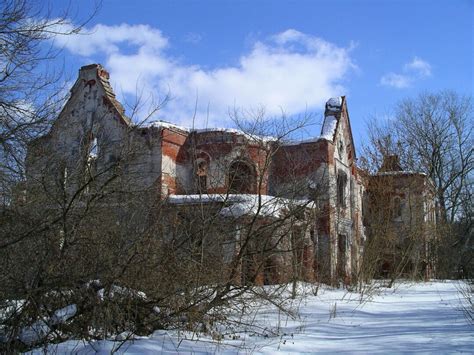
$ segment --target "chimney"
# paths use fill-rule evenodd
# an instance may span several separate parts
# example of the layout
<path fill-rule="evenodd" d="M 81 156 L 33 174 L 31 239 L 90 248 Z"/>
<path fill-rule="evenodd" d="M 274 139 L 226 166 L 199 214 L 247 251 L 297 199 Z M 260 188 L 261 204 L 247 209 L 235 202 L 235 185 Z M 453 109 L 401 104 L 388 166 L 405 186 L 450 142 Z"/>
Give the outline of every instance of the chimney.
<path fill-rule="evenodd" d="M 79 77 L 87 80 L 98 77 L 103 79 L 104 80 L 109 80 L 109 73 L 99 64 L 97 64 L 93 63 L 95 64 L 91 64 L 84 66 L 82 66 L 79 71 Z"/>
<path fill-rule="evenodd" d="M 384 155 L 382 165 L 378 172 L 387 172 L 402 171 L 400 164 L 398 155 Z"/>

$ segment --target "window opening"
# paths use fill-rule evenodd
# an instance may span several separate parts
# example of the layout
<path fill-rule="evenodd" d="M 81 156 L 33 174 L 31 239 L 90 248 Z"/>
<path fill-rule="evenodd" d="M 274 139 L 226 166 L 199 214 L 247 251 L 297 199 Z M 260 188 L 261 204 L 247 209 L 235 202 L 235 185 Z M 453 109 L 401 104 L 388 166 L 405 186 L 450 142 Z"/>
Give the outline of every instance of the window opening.
<path fill-rule="evenodd" d="M 340 139 L 338 145 L 339 157 L 342 159 L 344 151 L 344 145 L 342 139 Z"/>
<path fill-rule="evenodd" d="M 346 207 L 346 194 L 345 189 L 346 191 L 347 178 L 346 174 L 342 172 L 339 172 L 337 178 L 337 202 L 340 207 Z"/>
<path fill-rule="evenodd" d="M 230 193 L 254 193 L 254 178 L 253 169 L 247 164 L 243 162 L 239 161 L 232 163 L 229 169 L 228 184 Z"/>
<path fill-rule="evenodd" d="M 96 159 L 98 156 L 99 150 L 98 145 L 97 138 L 94 137 L 89 148 L 89 155 L 88 153 L 89 159 Z"/>
<path fill-rule="evenodd" d="M 199 192 L 207 192 L 207 175 L 208 165 L 206 161 L 202 160 L 197 163 L 196 176 L 197 174 L 197 185 Z"/>

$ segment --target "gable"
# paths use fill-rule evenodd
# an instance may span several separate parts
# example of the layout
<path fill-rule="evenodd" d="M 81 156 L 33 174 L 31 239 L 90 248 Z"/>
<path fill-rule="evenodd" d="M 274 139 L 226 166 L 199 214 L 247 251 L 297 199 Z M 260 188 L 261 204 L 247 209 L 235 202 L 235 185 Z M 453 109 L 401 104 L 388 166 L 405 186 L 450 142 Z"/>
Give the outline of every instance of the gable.
<path fill-rule="evenodd" d="M 321 133 L 321 138 L 325 139 L 331 142 L 335 145 L 335 156 L 351 165 L 356 160 L 356 154 L 347 106 L 347 102 L 345 96 L 342 96 L 329 99 L 326 104 L 325 113 L 325 117 Z"/>

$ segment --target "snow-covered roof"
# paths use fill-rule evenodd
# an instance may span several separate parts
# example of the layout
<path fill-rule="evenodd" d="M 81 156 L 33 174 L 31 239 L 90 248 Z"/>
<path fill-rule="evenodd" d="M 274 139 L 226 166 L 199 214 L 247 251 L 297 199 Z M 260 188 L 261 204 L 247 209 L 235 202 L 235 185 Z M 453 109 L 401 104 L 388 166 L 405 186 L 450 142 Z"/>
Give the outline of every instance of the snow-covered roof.
<path fill-rule="evenodd" d="M 326 116 L 323 125 L 321 132 L 321 138 L 332 141 L 336 130 L 337 124 L 337 119 L 335 116 L 329 115 L 330 116 Z"/>
<path fill-rule="evenodd" d="M 264 217 L 281 218 L 291 206 L 296 206 L 314 208 L 314 202 L 304 199 L 287 199 L 268 195 L 248 194 L 204 194 L 202 195 L 172 195 L 168 196 L 168 202 L 174 204 L 190 204 L 219 202 L 229 204 L 220 210 L 220 215 L 224 217 L 232 217 L 237 218 L 246 215 L 258 215 Z"/>
<path fill-rule="evenodd" d="M 313 143 L 322 140 L 332 141 L 336 130 L 337 124 L 337 117 L 330 115 L 326 116 L 322 126 L 321 135 L 307 139 L 301 140 L 295 140 L 286 142 L 282 145 L 287 146 L 291 146 L 308 143 Z"/>
<path fill-rule="evenodd" d="M 406 175 L 421 175 L 426 176 L 426 174 L 422 172 L 416 171 L 388 171 L 384 172 L 379 172 L 373 175 L 378 176 L 387 176 Z"/>
<path fill-rule="evenodd" d="M 187 132 L 190 132 L 190 129 L 186 127 L 178 125 L 168 122 L 160 120 L 156 121 L 154 121 L 148 124 L 146 127 L 168 128 L 176 129 Z"/>
<path fill-rule="evenodd" d="M 261 142 L 268 142 L 277 141 L 277 138 L 270 136 L 262 136 L 231 128 L 190 128 L 173 124 L 165 121 L 160 120 L 150 123 L 149 126 L 157 127 L 178 129 L 190 133 L 192 132 L 197 133 L 220 132 L 241 135 L 250 140 Z M 322 140 L 332 141 L 337 127 L 337 118 L 333 115 L 327 115 L 324 120 L 320 136 L 302 140 L 294 140 L 286 142 L 282 145 L 287 146 L 297 145 L 307 143 L 313 143 Z M 326 108 L 330 111 L 336 112 L 342 110 L 343 97 L 339 96 L 328 99 L 326 103 Z"/>
<path fill-rule="evenodd" d="M 258 215 L 268 217 L 279 218 L 283 217 L 288 210 L 293 206 L 304 207 L 313 207 L 313 203 L 308 200 L 301 200 L 287 199 L 264 195 L 259 196 L 257 195 L 245 195 L 246 197 L 242 200 L 227 207 L 223 208 L 220 212 L 221 215 L 227 217 L 232 217 L 237 218 L 246 215 Z"/>
<path fill-rule="evenodd" d="M 231 194 L 227 195 L 223 194 L 189 194 L 187 195 L 169 195 L 167 199 L 169 203 L 178 204 L 206 203 L 213 202 L 222 202 L 227 201 L 231 202 L 236 200 L 240 196 L 244 195 L 237 195 Z"/>
<path fill-rule="evenodd" d="M 278 139 L 272 136 L 264 136 L 243 131 L 238 129 L 228 128 L 204 128 L 202 129 L 192 129 L 191 132 L 199 133 L 218 132 L 235 134 L 244 136 L 245 137 L 250 140 L 252 140 L 264 142 L 270 142 L 275 141 Z"/>
<path fill-rule="evenodd" d="M 214 128 L 206 128 L 196 129 L 192 129 L 193 132 L 198 133 L 221 132 L 224 133 L 245 134 L 246 133 L 242 131 L 237 129 L 229 128 L 224 128 L 216 127 Z"/>
<path fill-rule="evenodd" d="M 270 136 L 263 136 L 242 131 L 237 129 L 229 128 L 190 128 L 178 125 L 164 121 L 160 120 L 149 123 L 148 127 L 152 127 L 177 129 L 185 132 L 192 133 L 202 133 L 217 132 L 234 134 L 241 135 L 247 138 L 247 139 L 262 142 L 267 142 L 276 141 L 277 138 Z"/>
<path fill-rule="evenodd" d="M 311 138 L 302 140 L 292 140 L 284 143 L 283 146 L 293 146 L 308 143 L 312 143 L 316 142 L 320 140 L 320 137 L 315 137 Z"/>

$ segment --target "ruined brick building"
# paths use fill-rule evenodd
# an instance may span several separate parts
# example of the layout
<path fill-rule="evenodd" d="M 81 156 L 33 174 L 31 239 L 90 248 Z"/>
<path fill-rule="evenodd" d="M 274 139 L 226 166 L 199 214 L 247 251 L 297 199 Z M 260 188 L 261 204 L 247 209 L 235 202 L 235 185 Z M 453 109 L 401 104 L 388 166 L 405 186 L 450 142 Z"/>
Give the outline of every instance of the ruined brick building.
<path fill-rule="evenodd" d="M 378 192 L 367 194 L 374 182 L 384 178 L 383 173 L 373 176 L 363 175 L 356 165 L 356 154 L 345 97 L 332 98 L 326 104 L 321 136 L 303 142 L 284 142 L 277 139 L 229 129 L 189 129 L 161 121 L 139 126 L 126 117 L 123 107 L 116 99 L 109 82 L 109 74 L 98 64 L 81 67 L 69 99 L 48 134 L 31 143 L 27 157 L 28 195 L 37 195 L 39 190 L 51 192 L 61 187 L 63 192 L 76 196 L 78 191 L 85 194 L 94 189 L 105 188 L 111 175 L 118 177 L 123 190 L 140 193 L 143 199 L 157 199 L 161 208 L 164 236 L 181 232 L 174 227 L 190 211 L 212 211 L 218 218 L 217 227 L 230 222 L 221 232 L 225 235 L 222 245 L 215 239 L 200 245 L 221 249 L 220 257 L 228 261 L 241 250 L 243 237 L 249 226 L 277 226 L 254 236 L 253 248 L 260 251 L 241 264 L 241 279 L 253 271 L 252 282 L 275 283 L 288 281 L 297 259 L 299 276 L 308 280 L 340 280 L 347 282 L 357 276 L 367 237 L 368 204 L 377 205 Z M 432 206 L 427 203 L 426 180 L 422 174 L 406 174 L 396 167 L 397 173 L 385 174 L 397 180 L 396 190 L 388 192 L 389 206 L 397 204 L 394 219 L 402 221 L 410 216 L 403 208 L 409 199 L 419 201 L 417 212 L 423 220 Z M 410 180 L 413 175 L 418 182 L 415 189 L 402 182 Z M 265 249 L 260 242 L 264 238 L 273 247 Z M 109 202 L 109 209 L 123 202 L 123 194 L 120 201 Z"/>
<path fill-rule="evenodd" d="M 382 276 L 397 275 L 409 276 L 418 275 L 427 278 L 435 275 L 434 266 L 436 262 L 434 253 L 432 249 L 435 241 L 436 213 L 437 208 L 434 187 L 423 173 L 403 170 L 396 155 L 385 156 L 383 163 L 378 172 L 369 177 L 367 181 L 368 201 L 369 210 L 365 213 L 364 217 L 368 235 L 383 235 L 383 244 L 378 246 L 379 253 L 383 256 L 379 271 Z"/>

